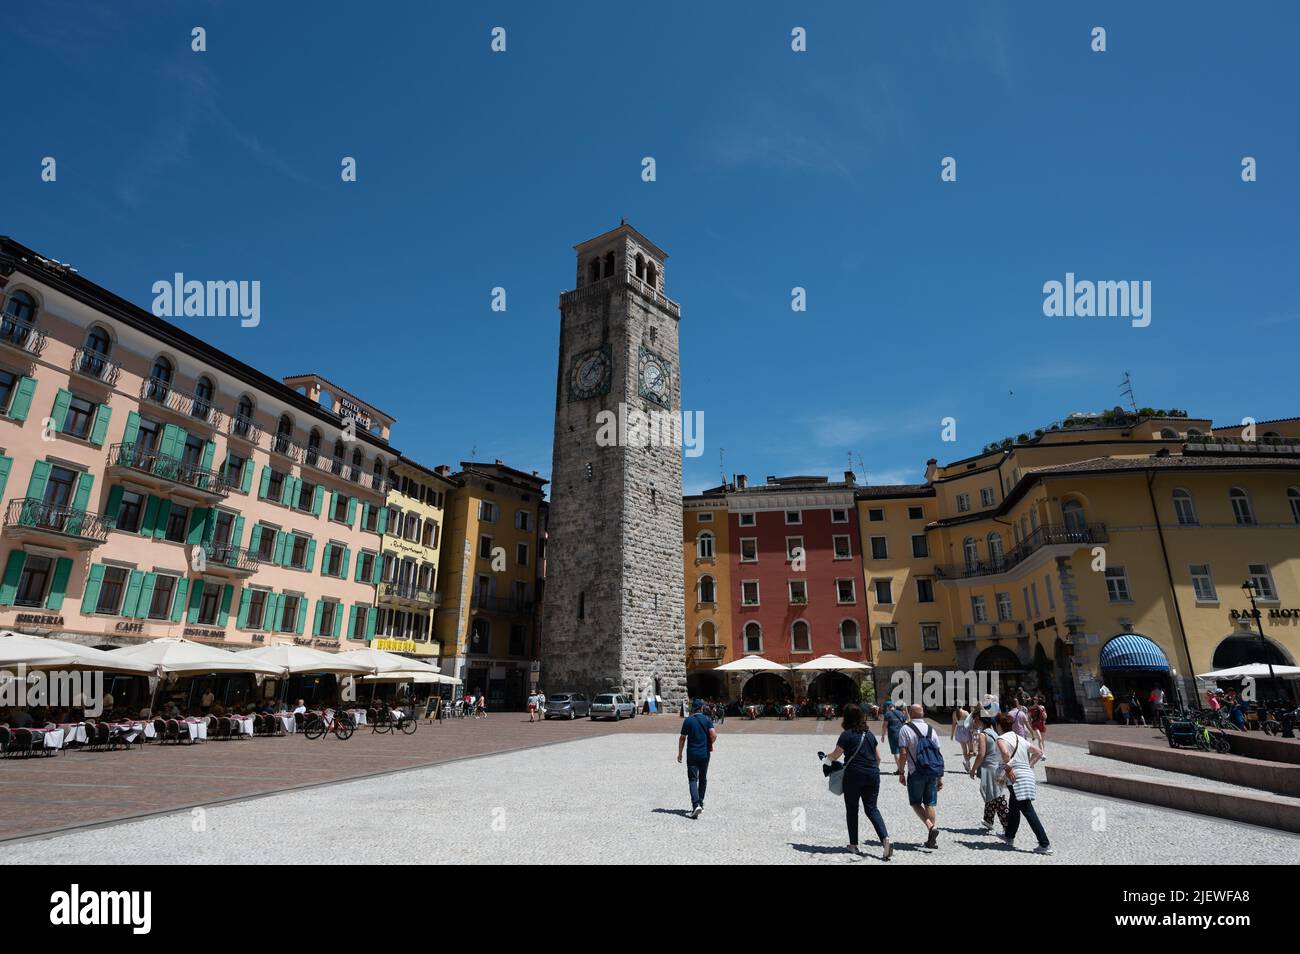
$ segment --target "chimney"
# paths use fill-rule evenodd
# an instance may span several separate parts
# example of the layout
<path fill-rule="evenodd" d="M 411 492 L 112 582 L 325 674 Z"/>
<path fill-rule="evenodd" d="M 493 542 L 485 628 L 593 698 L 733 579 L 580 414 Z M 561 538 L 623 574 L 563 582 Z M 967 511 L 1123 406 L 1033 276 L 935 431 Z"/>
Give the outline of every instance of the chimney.
<path fill-rule="evenodd" d="M 451 468 L 446 464 L 435 466 L 435 473 L 443 477 L 449 477 L 451 473 Z"/>
<path fill-rule="evenodd" d="M 747 475 L 743 474 L 738 474 L 735 478 L 735 482 L 737 490 L 743 490 L 747 488 Z"/>
<path fill-rule="evenodd" d="M 848 485 L 852 486 L 856 484 L 856 475 L 852 470 L 844 472 L 844 482 Z"/>

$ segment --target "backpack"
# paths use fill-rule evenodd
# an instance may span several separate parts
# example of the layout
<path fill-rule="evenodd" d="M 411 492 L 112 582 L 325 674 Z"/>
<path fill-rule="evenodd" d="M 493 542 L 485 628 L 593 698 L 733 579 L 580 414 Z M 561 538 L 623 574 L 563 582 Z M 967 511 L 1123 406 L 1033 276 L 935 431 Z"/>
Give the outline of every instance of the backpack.
<path fill-rule="evenodd" d="M 912 728 L 918 739 L 913 757 L 915 775 L 925 776 L 942 777 L 945 770 L 944 759 L 938 745 L 934 740 L 934 730 L 926 723 L 927 733 L 922 737 L 914 724 Z"/>

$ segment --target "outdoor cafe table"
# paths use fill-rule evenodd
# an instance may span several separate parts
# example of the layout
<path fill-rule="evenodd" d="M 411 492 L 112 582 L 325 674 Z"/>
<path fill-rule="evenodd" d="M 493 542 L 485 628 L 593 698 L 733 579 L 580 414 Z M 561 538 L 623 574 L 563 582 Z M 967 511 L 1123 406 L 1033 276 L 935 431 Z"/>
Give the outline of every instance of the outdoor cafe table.
<path fill-rule="evenodd" d="M 63 729 L 59 728 L 52 729 L 32 727 L 31 731 L 34 737 L 39 737 L 44 748 L 49 749 L 57 750 L 62 748 L 64 744 L 65 733 Z"/>
<path fill-rule="evenodd" d="M 87 731 L 84 723 L 79 723 L 75 724 L 59 724 L 59 728 L 64 731 L 64 735 L 63 748 L 76 744 L 86 745 L 88 741 Z"/>
<path fill-rule="evenodd" d="M 281 723 L 286 733 L 291 735 L 296 732 L 296 723 L 293 715 L 281 713 L 275 716 Z"/>
<path fill-rule="evenodd" d="M 188 719 L 181 720 L 179 724 L 187 731 L 192 742 L 207 739 L 207 720 Z"/>
<path fill-rule="evenodd" d="M 354 719 L 354 724 L 358 726 L 367 724 L 367 712 L 363 709 L 350 709 L 346 712 Z"/>
<path fill-rule="evenodd" d="M 254 734 L 254 722 L 252 717 L 237 717 L 231 717 L 233 725 L 238 726 L 238 733 L 251 736 Z"/>

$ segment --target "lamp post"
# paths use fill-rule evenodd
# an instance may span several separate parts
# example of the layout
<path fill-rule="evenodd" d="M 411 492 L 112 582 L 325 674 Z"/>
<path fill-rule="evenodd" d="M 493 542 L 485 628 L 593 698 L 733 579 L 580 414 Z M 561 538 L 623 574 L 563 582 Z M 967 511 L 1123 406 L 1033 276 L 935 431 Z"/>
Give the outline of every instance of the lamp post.
<path fill-rule="evenodd" d="M 1264 657 L 1269 669 L 1269 678 L 1271 682 L 1276 678 L 1271 658 L 1270 646 L 1265 636 L 1262 626 L 1262 618 L 1256 606 L 1256 599 L 1257 583 L 1252 579 L 1248 579 L 1241 587 L 1247 594 L 1252 607 L 1252 617 L 1255 621 Z"/>

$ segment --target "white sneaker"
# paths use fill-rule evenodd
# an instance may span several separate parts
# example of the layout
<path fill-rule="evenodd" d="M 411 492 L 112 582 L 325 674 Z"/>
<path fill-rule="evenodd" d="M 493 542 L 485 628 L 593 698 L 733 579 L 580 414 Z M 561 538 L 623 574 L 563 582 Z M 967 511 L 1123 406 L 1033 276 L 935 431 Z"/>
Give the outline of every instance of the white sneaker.
<path fill-rule="evenodd" d="M 697 819 L 701 813 L 701 809 L 699 807 L 695 807 L 689 812 L 688 817 L 692 819 Z"/>
<path fill-rule="evenodd" d="M 1034 848 L 1032 853 L 1043 855 L 1053 855 L 1054 851 L 1050 844 L 1048 845 L 1041 845 Z"/>
<path fill-rule="evenodd" d="M 981 824 L 983 828 L 987 831 L 991 831 L 995 828 L 993 822 L 989 821 L 985 821 L 981 819 Z"/>
<path fill-rule="evenodd" d="M 882 841 L 882 861 L 889 861 L 893 853 L 893 847 L 892 842 L 888 837 Z"/>

